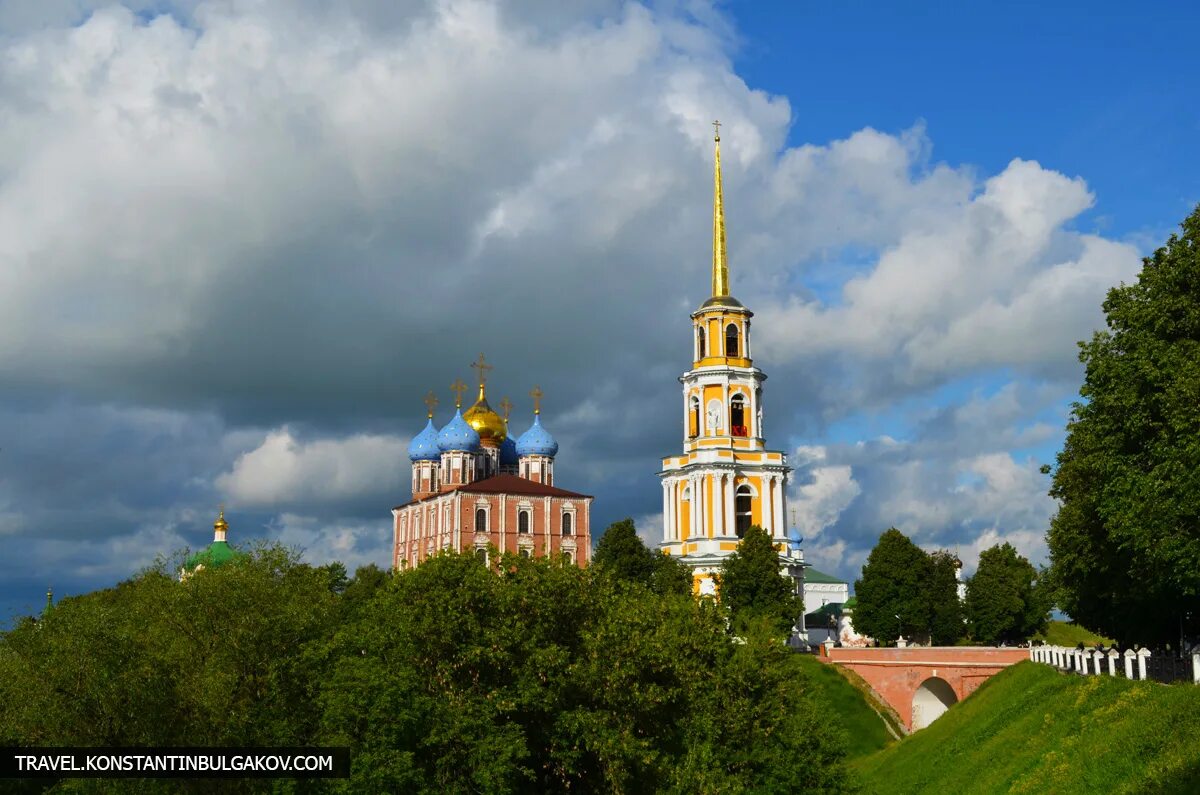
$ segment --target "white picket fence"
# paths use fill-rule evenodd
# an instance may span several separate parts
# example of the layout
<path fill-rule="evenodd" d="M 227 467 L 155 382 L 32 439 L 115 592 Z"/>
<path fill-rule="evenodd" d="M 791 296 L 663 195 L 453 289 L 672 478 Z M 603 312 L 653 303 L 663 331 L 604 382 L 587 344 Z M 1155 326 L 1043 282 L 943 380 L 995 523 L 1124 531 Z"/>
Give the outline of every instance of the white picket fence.
<path fill-rule="evenodd" d="M 1125 678 L 1147 680 L 1147 661 L 1152 654 L 1149 649 L 1126 650 L 1123 654 L 1115 649 L 1104 651 L 1097 649 L 1082 649 L 1048 645 L 1030 646 L 1030 660 L 1052 665 L 1062 670 L 1076 672 L 1082 675 L 1105 675 L 1116 676 L 1122 665 Z M 1200 652 L 1192 653 L 1192 668 L 1193 682 L 1200 685 Z"/>

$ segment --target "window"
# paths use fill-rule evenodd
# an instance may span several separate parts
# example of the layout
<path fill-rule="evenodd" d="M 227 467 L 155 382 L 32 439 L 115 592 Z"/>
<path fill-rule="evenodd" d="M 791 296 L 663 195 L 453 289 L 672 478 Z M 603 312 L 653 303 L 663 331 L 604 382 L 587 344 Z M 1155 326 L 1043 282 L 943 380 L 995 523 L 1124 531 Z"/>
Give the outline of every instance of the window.
<path fill-rule="evenodd" d="M 731 400 L 731 435 L 744 437 L 748 436 L 748 430 L 746 423 L 745 399 L 742 394 L 736 393 Z"/>
<path fill-rule="evenodd" d="M 476 548 L 475 553 L 476 560 L 480 562 L 486 567 L 488 564 L 488 553 L 486 548 Z"/>
<path fill-rule="evenodd" d="M 526 510 L 522 510 L 518 512 L 518 532 L 522 534 L 526 534 L 530 533 L 530 512 Z"/>
<path fill-rule="evenodd" d="M 488 529 L 487 516 L 487 512 L 485 508 L 480 507 L 476 509 L 475 516 L 475 532 L 480 533 L 486 533 Z"/>
<path fill-rule="evenodd" d="M 752 507 L 753 499 L 750 487 L 746 485 L 742 485 L 737 488 L 735 499 L 735 507 L 736 535 L 741 539 L 752 524 Z"/>
<path fill-rule="evenodd" d="M 572 514 L 568 512 L 564 512 L 562 516 L 562 536 L 568 536 L 573 534 L 573 519 Z"/>
<path fill-rule="evenodd" d="M 575 553 L 572 549 L 565 552 L 565 554 L 568 562 L 573 565 L 576 562 Z"/>
<path fill-rule="evenodd" d="M 699 434 L 700 426 L 700 403 L 698 397 L 694 396 L 690 399 L 689 426 L 689 438 L 694 438 Z"/>
<path fill-rule="evenodd" d="M 698 355 L 699 360 L 706 357 L 705 334 L 703 327 L 697 327 Z"/>
<path fill-rule="evenodd" d="M 519 550 L 520 557 L 527 558 L 531 558 L 531 552 L 529 548 L 524 547 Z"/>
<path fill-rule="evenodd" d="M 725 347 L 726 351 L 725 355 L 729 357 L 735 357 L 739 356 L 739 334 L 736 324 L 730 323 L 726 328 L 725 333 L 726 343 Z"/>

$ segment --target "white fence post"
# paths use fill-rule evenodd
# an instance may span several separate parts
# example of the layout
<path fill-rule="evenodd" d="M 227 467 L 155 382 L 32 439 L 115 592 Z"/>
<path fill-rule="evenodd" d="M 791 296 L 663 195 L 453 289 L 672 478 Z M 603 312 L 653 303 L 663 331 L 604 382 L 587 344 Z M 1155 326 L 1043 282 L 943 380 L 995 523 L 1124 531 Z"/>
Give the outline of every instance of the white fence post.
<path fill-rule="evenodd" d="M 1080 663 L 1080 673 L 1086 676 L 1089 672 L 1089 667 L 1090 653 L 1080 650 L 1076 652 Z"/>
<path fill-rule="evenodd" d="M 1194 683 L 1200 684 L 1200 652 L 1194 652 L 1192 656 L 1193 666 L 1193 673 Z"/>
<path fill-rule="evenodd" d="M 1100 676 L 1103 672 L 1102 665 L 1105 657 L 1104 652 L 1099 649 L 1097 649 L 1092 652 L 1094 665 L 1094 673 Z"/>
<path fill-rule="evenodd" d="M 1138 658 L 1139 678 L 1143 680 L 1147 679 L 1146 660 L 1151 654 L 1150 650 L 1144 648 L 1139 650 L 1137 654 Z"/>
<path fill-rule="evenodd" d="M 1108 659 L 1109 676 L 1115 676 L 1116 666 L 1116 660 L 1120 657 L 1120 653 L 1115 649 L 1110 649 L 1107 655 Z"/>
<path fill-rule="evenodd" d="M 1124 653 L 1125 674 L 1127 679 L 1134 679 L 1133 668 L 1133 661 L 1136 653 L 1131 649 L 1127 649 Z"/>

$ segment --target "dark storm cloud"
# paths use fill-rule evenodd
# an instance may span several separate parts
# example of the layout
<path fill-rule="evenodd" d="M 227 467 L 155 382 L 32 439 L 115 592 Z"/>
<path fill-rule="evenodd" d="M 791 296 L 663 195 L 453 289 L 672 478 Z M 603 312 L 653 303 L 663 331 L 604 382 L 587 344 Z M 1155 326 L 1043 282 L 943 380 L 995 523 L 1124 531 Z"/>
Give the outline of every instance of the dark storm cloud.
<path fill-rule="evenodd" d="M 1064 229 L 1091 200 L 1085 184 L 1022 160 L 980 184 L 969 168 L 930 163 L 930 143 L 919 126 L 898 136 L 866 129 L 824 146 L 784 147 L 792 112 L 786 101 L 751 89 L 730 70 L 728 24 L 704 4 L 416 3 L 290 4 L 221 2 L 179 6 L 170 17 L 105 7 L 71 30 L 70 8 L 46 5 L 43 16 L 0 14 L 9 32 L 0 73 L 0 323 L 0 466 L 8 467 L 0 496 L 0 531 L 28 545 L 29 565 L 91 582 L 133 571 L 146 554 L 207 534 L 212 503 L 227 497 L 251 534 L 282 538 L 320 556 L 364 560 L 386 548 L 389 507 L 407 498 L 406 440 L 423 426 L 425 391 L 440 394 L 439 422 L 451 416 L 450 382 L 474 379 L 468 364 L 483 350 L 493 364 L 488 397 L 512 396 L 514 433 L 528 427 L 532 384 L 545 390 L 546 424 L 559 438 L 561 483 L 596 495 L 597 523 L 633 514 L 652 524 L 661 501 L 654 471 L 681 443 L 678 374 L 688 366 L 690 312 L 707 296 L 713 116 L 720 116 L 734 292 L 754 310 L 757 362 L 768 371 L 766 423 L 774 448 L 793 440 L 819 446 L 827 423 L 903 400 L 919 400 L 967 373 L 1003 369 L 1019 380 L 1074 366 L 1073 340 L 1087 335 L 1103 290 L 1137 263 L 1129 247 Z M 886 515 L 912 516 L 937 543 L 973 543 L 1011 516 L 992 509 L 996 494 L 1029 492 L 1008 438 L 966 455 L 934 417 L 895 454 L 882 442 L 830 448 L 797 474 L 796 493 L 824 466 L 825 479 L 799 502 L 852 561 Z M 1007 425 L 1027 424 L 1028 410 L 995 405 Z M 903 507 L 906 496 L 938 505 L 931 514 Z M 966 498 L 938 485 L 964 480 Z"/>

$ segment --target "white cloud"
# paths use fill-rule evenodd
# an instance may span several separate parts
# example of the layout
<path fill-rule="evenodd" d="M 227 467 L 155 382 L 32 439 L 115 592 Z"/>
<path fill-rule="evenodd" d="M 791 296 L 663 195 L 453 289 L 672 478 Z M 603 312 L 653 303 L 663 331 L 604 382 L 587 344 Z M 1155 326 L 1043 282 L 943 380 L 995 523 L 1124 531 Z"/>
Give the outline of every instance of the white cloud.
<path fill-rule="evenodd" d="M 238 505 L 244 507 L 285 507 L 289 505 L 345 501 L 369 495 L 391 495 L 398 499 L 407 490 L 410 464 L 407 455 L 408 439 L 386 436 L 356 435 L 343 439 L 321 439 L 308 442 L 297 440 L 286 426 L 267 434 L 259 446 L 239 456 L 230 471 L 222 474 L 216 480 L 216 487 Z"/>
<path fill-rule="evenodd" d="M 284 511 L 273 521 L 269 528 L 273 538 L 286 547 L 300 549 L 305 562 L 316 565 L 337 561 L 342 562 L 351 575 L 358 567 L 372 563 L 383 568 L 390 567 L 392 538 L 390 522 L 387 517 L 375 522 L 359 522 L 340 520 L 325 520 Z"/>

